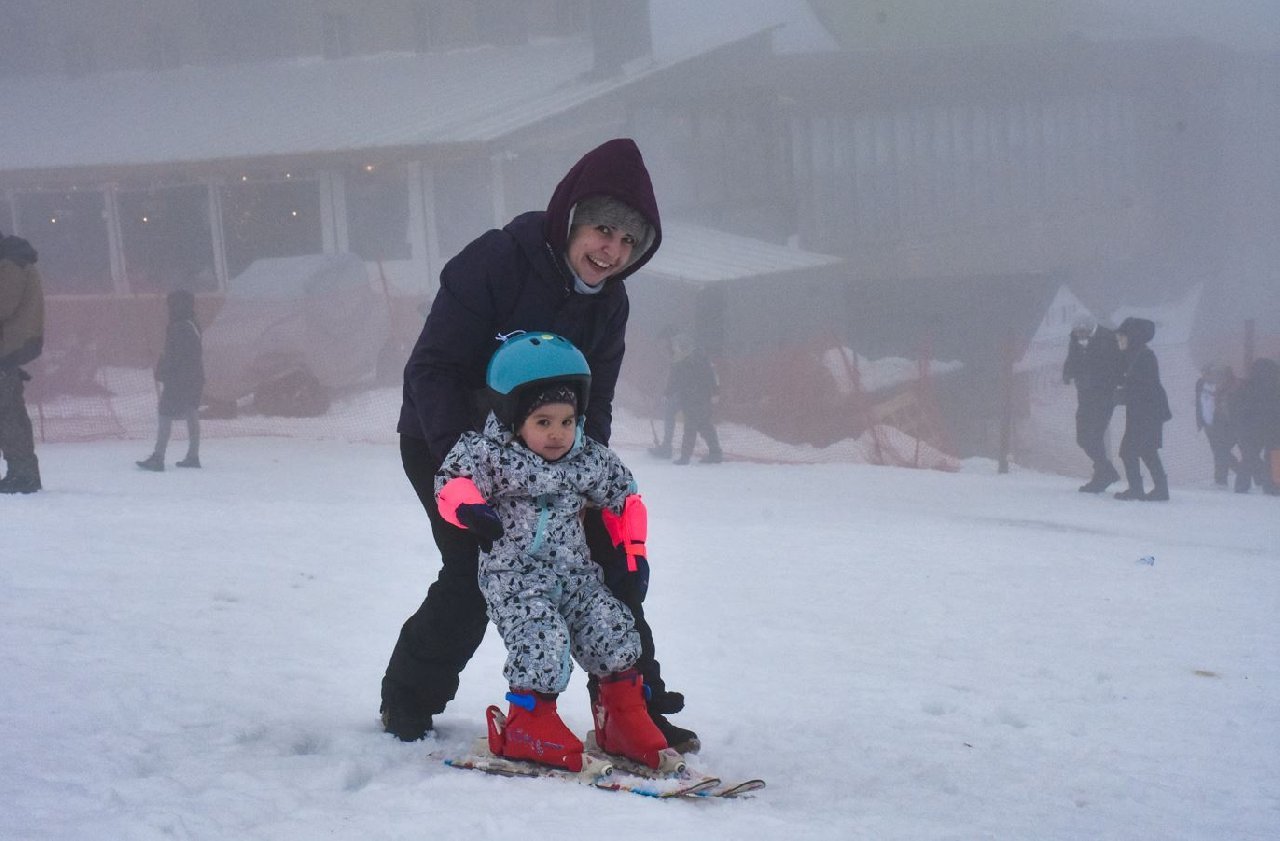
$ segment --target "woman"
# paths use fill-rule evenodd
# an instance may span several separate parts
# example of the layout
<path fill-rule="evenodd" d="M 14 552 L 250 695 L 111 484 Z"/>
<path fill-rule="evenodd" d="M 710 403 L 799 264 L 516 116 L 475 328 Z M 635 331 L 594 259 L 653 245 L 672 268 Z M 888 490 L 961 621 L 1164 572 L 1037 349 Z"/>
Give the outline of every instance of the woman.
<path fill-rule="evenodd" d="M 1162 445 L 1163 424 L 1172 418 L 1166 393 L 1160 381 L 1157 358 L 1148 345 L 1155 333 L 1155 322 L 1138 318 L 1126 318 L 1116 330 L 1117 341 L 1125 362 L 1125 372 L 1120 384 L 1118 402 L 1126 406 L 1126 424 L 1119 452 L 1129 487 L 1115 494 L 1115 499 L 1128 500 L 1165 501 L 1169 499 L 1167 477 L 1158 452 Z M 1145 493 L 1140 463 L 1145 463 L 1152 479 L 1152 490 Z"/>
<path fill-rule="evenodd" d="M 422 737 L 457 691 L 459 674 L 478 646 L 488 623 L 477 579 L 478 547 L 473 535 L 443 520 L 434 497 L 433 476 L 463 432 L 479 429 L 484 419 L 485 367 L 503 336 L 519 330 L 552 332 L 565 337 L 583 351 L 592 372 L 585 433 L 606 447 L 610 437 L 614 391 L 623 356 L 629 304 L 623 280 L 649 261 L 661 243 L 661 225 L 649 175 L 637 145 L 630 139 L 613 139 L 588 152 L 569 171 L 555 189 L 546 210 L 522 213 L 501 229 L 484 232 L 445 265 L 429 315 L 405 369 L 403 403 L 398 428 L 404 469 L 429 517 L 442 560 L 441 570 L 418 611 L 404 623 L 381 686 L 384 729 L 409 742 Z M 671 725 L 664 717 L 683 708 L 683 696 L 665 689 L 641 605 L 647 580 L 647 568 L 629 574 L 595 510 L 584 523 L 592 558 L 604 568 L 607 585 L 633 612 L 644 650 L 637 666 L 651 692 L 649 711 L 670 745 L 684 752 L 697 749 L 696 733 Z"/>

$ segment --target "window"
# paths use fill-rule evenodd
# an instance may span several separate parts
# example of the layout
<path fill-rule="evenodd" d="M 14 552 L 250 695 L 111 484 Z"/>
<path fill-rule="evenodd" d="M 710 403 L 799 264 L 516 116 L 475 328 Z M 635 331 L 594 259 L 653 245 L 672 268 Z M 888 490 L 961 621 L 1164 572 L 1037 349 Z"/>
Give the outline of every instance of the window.
<path fill-rule="evenodd" d="M 482 232 L 494 226 L 494 214 L 489 186 L 490 176 L 488 161 L 481 157 L 449 163 L 436 168 L 434 174 L 436 227 L 439 235 L 439 246 L 442 254 L 454 254 Z"/>
<path fill-rule="evenodd" d="M 209 191 L 204 185 L 176 185 L 143 190 L 122 190 L 118 195 L 121 232 L 128 285 L 131 292 L 149 291 L 166 292 L 178 288 L 196 291 L 214 291 L 217 287 L 209 209 Z"/>
<path fill-rule="evenodd" d="M 345 179 L 349 250 L 367 260 L 408 259 L 412 255 L 408 237 L 409 219 L 408 183 L 405 167 L 401 165 L 376 166 L 371 165 L 347 171 Z"/>
<path fill-rule="evenodd" d="M 87 33 L 81 32 L 69 34 L 63 45 L 63 67 L 66 74 L 72 77 L 81 77 L 93 73 L 97 67 L 96 55 L 94 51 L 93 43 Z"/>
<path fill-rule="evenodd" d="M 82 191 L 21 193 L 16 197 L 18 230 L 38 251 L 40 269 L 45 291 L 50 294 L 76 294 L 109 293 L 113 288 L 105 211 L 105 197 L 101 191 Z"/>
<path fill-rule="evenodd" d="M 323 243 L 321 227 L 319 187 L 316 181 L 287 176 L 282 180 L 260 179 L 247 176 L 221 189 L 223 225 L 228 278 L 235 278 L 256 259 L 323 253 Z"/>
<path fill-rule="evenodd" d="M 180 66 L 180 55 L 177 38 L 172 30 L 168 28 L 157 28 L 148 35 L 144 47 L 146 68 L 155 71 L 174 69 Z"/>
<path fill-rule="evenodd" d="M 323 54 L 325 58 L 332 59 L 342 58 L 352 54 L 350 18 L 346 14 L 326 13 L 323 16 Z"/>
<path fill-rule="evenodd" d="M 266 60 L 294 54 L 297 28 L 286 3 L 265 3 L 260 0 L 193 0 L 200 23 L 203 28 L 208 54 L 217 62 L 238 62 Z"/>

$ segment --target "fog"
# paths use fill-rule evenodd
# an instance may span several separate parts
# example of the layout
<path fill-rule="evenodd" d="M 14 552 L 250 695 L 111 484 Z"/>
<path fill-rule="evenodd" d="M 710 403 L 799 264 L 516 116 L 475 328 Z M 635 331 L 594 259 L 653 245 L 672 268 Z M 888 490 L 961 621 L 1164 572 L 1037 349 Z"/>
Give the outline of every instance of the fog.
<path fill-rule="evenodd" d="M 658 333 L 672 325 L 707 347 L 721 366 L 725 418 L 753 424 L 790 443 L 825 444 L 859 431 L 840 425 L 795 432 L 795 417 L 764 419 L 753 395 L 779 383 L 750 377 L 781 357 L 816 359 L 841 348 L 851 360 L 932 358 L 962 371 L 930 386 L 959 454 L 995 455 L 1004 364 L 1018 375 L 1015 440 L 1028 464 L 1070 471 L 1072 455 L 1035 447 L 1043 419 L 1071 408 L 1051 387 L 1070 322 L 1085 315 L 1110 324 L 1127 314 L 1155 315 L 1177 390 L 1209 361 L 1244 368 L 1251 356 L 1280 353 L 1280 2 L 1259 0 L 1206 3 L 1150 0 L 815 2 L 776 0 L 356 3 L 160 2 L 49 4 L 8 0 L 1 74 L 16 119 L 0 124 L 0 228 L 28 237 L 39 250 L 52 309 L 50 347 L 84 342 L 87 300 L 140 303 L 178 285 L 206 294 L 209 314 L 254 260 L 350 251 L 364 258 L 374 282 L 393 300 L 392 332 L 411 342 L 443 262 L 480 232 L 545 203 L 557 179 L 579 154 L 611 136 L 635 136 L 653 175 L 668 245 L 630 284 L 634 305 L 623 399 L 646 411 L 664 373 Z M 124 310 L 120 337 L 97 332 L 91 340 L 110 363 L 144 366 L 154 349 L 152 311 Z M 697 274 L 708 263 L 724 270 L 710 281 Z"/>

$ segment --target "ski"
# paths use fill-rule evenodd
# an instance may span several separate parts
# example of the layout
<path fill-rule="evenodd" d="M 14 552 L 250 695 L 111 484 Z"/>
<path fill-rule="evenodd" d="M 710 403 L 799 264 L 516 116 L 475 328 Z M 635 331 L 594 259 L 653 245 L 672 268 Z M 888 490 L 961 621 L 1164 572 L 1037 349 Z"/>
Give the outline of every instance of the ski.
<path fill-rule="evenodd" d="M 615 770 L 637 777 L 658 781 L 665 780 L 681 780 L 690 783 L 685 796 L 722 798 L 729 799 L 749 796 L 750 793 L 767 787 L 763 779 L 755 779 L 725 783 L 718 777 L 691 768 L 679 753 L 669 748 L 660 753 L 660 767 L 655 769 L 626 757 L 600 751 L 594 730 L 588 732 L 584 743 L 586 755 L 611 764 Z"/>
<path fill-rule="evenodd" d="M 474 770 L 498 776 L 530 778 L 547 778 L 587 785 L 603 791 L 622 792 L 658 799 L 666 799 L 702 796 L 720 785 L 721 780 L 711 777 L 699 777 L 695 779 L 665 778 L 632 775 L 618 769 L 611 760 L 598 755 L 584 754 L 583 770 L 577 772 L 548 765 L 496 756 L 489 751 L 486 737 L 476 741 L 470 754 L 444 760 L 445 765 L 459 769 Z"/>

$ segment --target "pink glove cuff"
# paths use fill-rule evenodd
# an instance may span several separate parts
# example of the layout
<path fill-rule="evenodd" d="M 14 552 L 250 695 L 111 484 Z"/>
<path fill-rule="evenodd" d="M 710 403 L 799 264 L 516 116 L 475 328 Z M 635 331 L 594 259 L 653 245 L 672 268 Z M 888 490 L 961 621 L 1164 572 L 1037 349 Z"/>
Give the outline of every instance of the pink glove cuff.
<path fill-rule="evenodd" d="M 629 571 L 637 571 L 636 556 L 647 556 L 645 541 L 647 537 L 647 509 L 639 494 L 632 494 L 626 498 L 621 516 L 606 509 L 602 511 L 602 519 L 612 541 L 626 552 Z"/>
<path fill-rule="evenodd" d="M 465 504 L 486 504 L 485 500 L 472 480 L 464 477 L 455 477 L 444 484 L 436 494 L 439 511 L 443 519 L 460 528 L 466 528 L 457 518 L 457 511 L 459 506 Z"/>

